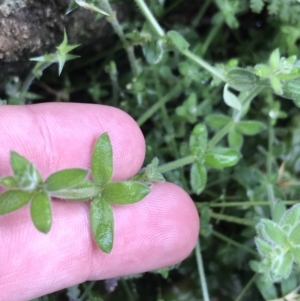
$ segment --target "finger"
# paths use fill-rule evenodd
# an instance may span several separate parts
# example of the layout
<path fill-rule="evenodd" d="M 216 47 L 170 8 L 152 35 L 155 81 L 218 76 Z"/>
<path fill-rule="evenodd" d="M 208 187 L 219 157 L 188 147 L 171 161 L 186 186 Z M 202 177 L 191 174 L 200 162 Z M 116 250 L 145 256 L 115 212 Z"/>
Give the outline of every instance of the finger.
<path fill-rule="evenodd" d="M 49 234 L 45 235 L 35 230 L 27 215 L 25 208 L 13 213 L 15 216 L 14 220 L 8 215 L 2 217 L 0 225 L 0 240 L 3 247 L 0 251 L 0 300 L 23 301 L 89 280 L 102 279 L 156 269 L 174 264 L 185 258 L 192 250 L 197 240 L 199 228 L 199 221 L 197 212 L 191 199 L 181 188 L 169 183 L 154 184 L 151 192 L 145 199 L 138 203 L 130 205 L 114 207 L 115 229 L 114 246 L 111 254 L 104 254 L 95 244 L 90 231 L 88 203 L 81 203 L 53 202 L 53 211 L 54 221 L 53 226 Z"/>
<path fill-rule="evenodd" d="M 96 140 L 101 133 L 108 132 L 113 146 L 113 159 L 114 167 L 113 180 L 119 180 L 126 179 L 134 175 L 141 167 L 144 159 L 145 149 L 145 144 L 143 136 L 135 121 L 129 115 L 118 109 L 101 105 L 65 103 L 48 103 L 39 105 L 19 106 L 0 106 L 0 135 L 1 139 L 0 158 L 0 176 L 10 175 L 11 171 L 9 165 L 9 151 L 13 150 L 19 153 L 35 164 L 44 177 L 60 169 L 76 167 L 90 168 L 91 153 Z"/>

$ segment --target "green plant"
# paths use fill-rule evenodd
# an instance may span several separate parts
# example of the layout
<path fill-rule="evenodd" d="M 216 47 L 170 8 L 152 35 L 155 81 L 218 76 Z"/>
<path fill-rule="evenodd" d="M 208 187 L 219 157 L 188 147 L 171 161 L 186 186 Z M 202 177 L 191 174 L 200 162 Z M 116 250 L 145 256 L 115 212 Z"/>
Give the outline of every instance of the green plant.
<path fill-rule="evenodd" d="M 129 204 L 137 202 L 143 199 L 150 191 L 150 187 L 152 182 L 165 180 L 161 175 L 156 173 L 156 166 L 158 162 L 154 160 L 153 164 L 148 166 L 144 173 L 135 179 L 121 182 L 111 182 L 111 178 L 113 173 L 113 152 L 108 134 L 104 133 L 98 138 L 93 151 L 91 165 L 91 171 L 94 181 L 86 180 L 87 170 L 77 168 L 62 170 L 51 174 L 44 182 L 39 172 L 27 159 L 12 151 L 10 155 L 10 162 L 14 175 L 0 179 L 0 184 L 8 189 L 0 195 L 0 215 L 6 214 L 14 211 L 30 203 L 30 211 L 32 220 L 36 228 L 43 233 L 49 233 L 52 224 L 51 201 L 51 197 L 75 201 L 87 201 L 92 199 L 91 204 L 90 219 L 92 231 L 96 242 L 100 249 L 107 253 L 111 252 L 113 245 L 113 236 L 114 228 L 113 213 L 111 204 Z"/>
<path fill-rule="evenodd" d="M 162 165 L 156 159 L 130 181 L 143 182 L 162 181 L 162 172 L 168 181 L 175 182 L 186 190 L 193 198 L 201 216 L 201 232 L 194 256 L 184 262 L 177 272 L 190 283 L 186 290 L 182 282 L 169 278 L 168 286 L 160 283 L 152 290 L 159 293 L 150 297 L 139 286 L 143 279 L 137 281 L 125 278 L 119 291 L 124 290 L 129 300 L 185 300 L 210 300 L 210 296 L 222 300 L 296 300 L 300 274 L 298 242 L 299 207 L 300 137 L 299 127 L 300 83 L 299 43 L 300 3 L 295 0 L 285 1 L 281 0 L 225 1 L 214 0 L 198 1 L 142 1 L 75 0 L 70 3 L 69 12 L 74 9 L 88 9 L 109 21 L 120 41 L 98 53 L 91 59 L 82 57 L 83 63 L 67 65 L 61 74 L 62 80 L 55 82 L 55 75 L 48 70 L 51 79 L 44 77 L 39 79 L 57 88 L 55 96 L 60 95 L 60 89 L 73 99 L 83 94 L 90 101 L 117 106 L 131 114 L 144 131 L 147 142 L 146 162 L 150 162 L 152 157 L 158 157 Z M 129 18 L 121 23 L 111 4 L 124 3 L 131 14 Z M 97 290 L 92 290 L 89 285 L 84 284 L 76 289 L 77 298 L 81 289 L 86 300 L 98 296 Z M 8 82 L 8 103 L 17 102 L 19 97 L 11 98 L 21 82 L 14 79 Z M 100 207 L 102 203 L 95 197 L 93 202 Z M 31 94 L 26 94 L 22 99 L 30 100 Z M 101 212 L 110 211 L 107 205 Z M 33 85 L 29 93 L 37 91 Z M 198 286 L 202 288 L 202 292 L 198 293 Z"/>

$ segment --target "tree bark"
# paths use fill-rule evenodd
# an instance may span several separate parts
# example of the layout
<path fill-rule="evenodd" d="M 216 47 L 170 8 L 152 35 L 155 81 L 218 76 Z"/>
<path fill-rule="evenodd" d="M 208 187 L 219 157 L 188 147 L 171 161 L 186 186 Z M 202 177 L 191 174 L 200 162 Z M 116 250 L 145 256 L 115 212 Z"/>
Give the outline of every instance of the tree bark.
<path fill-rule="evenodd" d="M 70 44 L 92 45 L 95 50 L 101 50 L 103 38 L 107 39 L 112 31 L 109 24 L 103 19 L 96 20 L 96 14 L 84 9 L 77 9 L 69 14 L 65 15 L 66 10 L 69 4 L 69 0 L 0 0 L 0 80 L 9 75 L 17 75 L 22 76 L 23 72 L 28 72 L 29 68 L 32 64 L 29 60 L 29 58 L 42 55 L 46 53 L 50 53 L 55 51 L 55 47 L 59 45 L 63 38 L 63 30 L 66 28 Z"/>

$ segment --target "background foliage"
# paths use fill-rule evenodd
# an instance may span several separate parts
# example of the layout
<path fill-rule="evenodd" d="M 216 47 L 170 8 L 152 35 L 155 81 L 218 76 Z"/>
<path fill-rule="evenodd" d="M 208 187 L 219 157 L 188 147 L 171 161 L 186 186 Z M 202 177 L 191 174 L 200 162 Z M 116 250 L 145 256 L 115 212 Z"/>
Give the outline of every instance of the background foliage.
<path fill-rule="evenodd" d="M 300 117 L 298 108 L 300 91 L 299 76 L 300 2 L 295 0 L 226 0 L 186 1 L 151 0 L 145 1 L 161 26 L 147 22 L 139 5 L 143 1 L 71 1 L 70 9 L 94 9 L 96 18 L 107 17 L 116 32 L 115 41 L 100 53 L 87 53 L 86 48 L 67 45 L 67 35 L 55 53 L 35 58 L 38 63 L 26 79 L 8 78 L 2 96 L 3 104 L 25 104 L 49 101 L 83 102 L 107 104 L 123 109 L 135 118 L 145 134 L 147 145 L 146 165 L 155 157 L 159 157 L 160 169 L 167 179 L 183 187 L 193 198 L 201 216 L 201 236 L 194 254 L 170 271 L 165 270 L 101 282 L 90 282 L 38 299 L 43 300 L 123 300 L 126 293 L 126 300 L 206 300 L 258 300 L 296 300 L 300 274 L 296 251 L 298 242 L 291 229 L 297 229 L 299 216 L 296 206 L 294 218 L 283 219 L 292 214 L 286 208 L 299 202 L 300 142 Z M 109 4 L 122 3 L 128 14 L 127 20 L 120 25 Z M 82 58 L 64 63 L 75 56 L 70 51 Z M 52 63 L 58 63 L 61 76 L 57 77 L 57 67 Z"/>

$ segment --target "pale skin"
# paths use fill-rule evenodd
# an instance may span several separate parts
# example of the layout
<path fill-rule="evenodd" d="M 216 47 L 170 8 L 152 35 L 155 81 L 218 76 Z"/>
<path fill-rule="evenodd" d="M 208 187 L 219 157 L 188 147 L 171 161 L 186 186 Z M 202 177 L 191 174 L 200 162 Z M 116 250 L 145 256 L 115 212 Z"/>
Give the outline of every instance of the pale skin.
<path fill-rule="evenodd" d="M 114 246 L 111 254 L 104 254 L 94 242 L 89 225 L 89 204 L 56 200 L 52 201 L 53 222 L 51 230 L 48 234 L 39 233 L 32 224 L 28 205 L 17 211 L 0 217 L 0 301 L 25 301 L 89 280 L 104 279 L 147 271 L 172 265 L 186 258 L 192 251 L 197 241 L 199 230 L 199 219 L 197 211 L 189 195 L 179 187 L 170 183 L 160 183 L 154 185 L 150 194 L 142 201 L 133 205 L 114 206 L 115 230 Z M 145 153 L 145 140 L 138 126 L 130 116 L 118 109 L 106 106 L 86 104 L 50 103 L 46 104 L 21 106 L 0 106 L 0 178 L 12 174 L 9 163 L 9 151 L 14 150 L 27 158 L 34 163 L 44 178 L 51 173 L 61 169 L 78 167 L 89 169 L 93 146 L 98 136 L 104 132 L 108 132 L 112 143 L 114 167 L 113 180 L 125 180 L 136 174 L 143 165 Z"/>

